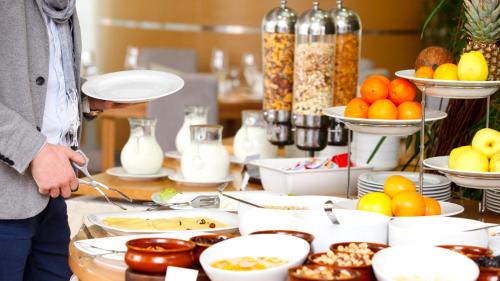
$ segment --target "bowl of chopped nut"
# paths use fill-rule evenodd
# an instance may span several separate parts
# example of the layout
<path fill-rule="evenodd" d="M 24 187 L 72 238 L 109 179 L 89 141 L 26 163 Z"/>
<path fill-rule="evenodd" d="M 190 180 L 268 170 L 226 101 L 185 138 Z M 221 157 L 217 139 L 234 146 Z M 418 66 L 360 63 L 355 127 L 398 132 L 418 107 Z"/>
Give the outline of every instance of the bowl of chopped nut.
<path fill-rule="evenodd" d="M 289 281 L 320 281 L 343 280 L 348 280 L 352 281 L 359 280 L 360 272 L 356 270 L 346 269 L 336 269 L 332 267 L 321 265 L 316 265 L 312 264 L 310 265 L 300 266 L 289 269 L 288 273 Z"/>
<path fill-rule="evenodd" d="M 330 248 L 331 251 L 336 252 L 359 253 L 362 254 L 374 255 L 377 252 L 390 246 L 384 244 L 365 242 L 342 242 L 340 243 L 336 243 L 331 245 Z"/>

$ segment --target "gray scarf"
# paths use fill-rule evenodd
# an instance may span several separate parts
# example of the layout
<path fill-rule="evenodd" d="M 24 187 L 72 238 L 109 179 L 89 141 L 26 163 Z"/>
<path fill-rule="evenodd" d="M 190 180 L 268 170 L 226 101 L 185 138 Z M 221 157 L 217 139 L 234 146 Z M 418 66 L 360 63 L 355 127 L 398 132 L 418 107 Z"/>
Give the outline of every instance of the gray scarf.
<path fill-rule="evenodd" d="M 73 29 L 71 19 L 75 11 L 75 0 L 42 0 L 42 7 L 43 11 L 47 17 L 53 20 L 57 28 L 61 44 L 62 54 L 62 60 L 66 90 L 66 101 L 60 101 L 62 102 L 66 102 L 67 106 L 71 109 L 68 117 L 71 121 L 72 125 L 66 135 L 61 137 L 66 144 L 71 145 L 78 145 L 78 129 L 80 124 L 78 111 L 79 101 L 76 80 L 76 71 L 73 36 Z"/>

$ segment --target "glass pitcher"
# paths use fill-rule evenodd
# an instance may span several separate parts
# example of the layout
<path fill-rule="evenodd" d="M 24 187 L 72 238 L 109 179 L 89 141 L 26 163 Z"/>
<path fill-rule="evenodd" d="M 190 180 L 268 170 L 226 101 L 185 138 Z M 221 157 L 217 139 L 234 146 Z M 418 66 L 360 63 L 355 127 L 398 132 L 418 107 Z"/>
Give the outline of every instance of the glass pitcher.
<path fill-rule="evenodd" d="M 272 145 L 267 139 L 267 132 L 264 117 L 261 111 L 253 110 L 244 110 L 242 113 L 242 126 L 235 135 L 233 146 L 235 155 L 238 159 L 243 160 L 248 156 L 253 155 L 260 155 L 260 158 L 274 158 L 277 154 L 277 146 Z"/>
<path fill-rule="evenodd" d="M 222 142 L 222 133 L 223 127 L 219 125 L 194 125 L 190 127 L 191 137 L 191 142 L 189 146 L 183 153 L 181 161 L 181 170 L 185 179 L 196 182 L 211 182 L 223 180 L 227 178 L 229 173 L 229 155 Z"/>
<path fill-rule="evenodd" d="M 178 152 L 182 155 L 189 145 L 191 141 L 190 140 L 190 125 L 200 125 L 208 123 L 208 106 L 194 105 L 189 105 L 184 107 L 185 118 L 183 124 L 177 134 L 175 144 L 176 142 L 176 148 Z"/>
<path fill-rule="evenodd" d="M 163 162 L 163 152 L 155 137 L 155 129 L 157 121 L 156 119 L 151 119 L 129 118 L 130 132 L 130 136 L 126 144 L 121 151 L 121 163 L 126 172 L 130 174 L 150 175 L 158 173 L 162 166 Z"/>

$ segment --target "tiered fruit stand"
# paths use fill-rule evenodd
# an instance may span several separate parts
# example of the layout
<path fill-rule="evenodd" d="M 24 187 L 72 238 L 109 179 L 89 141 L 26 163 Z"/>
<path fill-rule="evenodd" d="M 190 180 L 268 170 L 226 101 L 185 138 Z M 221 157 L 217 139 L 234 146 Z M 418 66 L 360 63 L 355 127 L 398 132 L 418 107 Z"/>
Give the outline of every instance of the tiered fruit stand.
<path fill-rule="evenodd" d="M 422 92 L 422 115 L 426 117 L 419 120 L 390 120 L 368 119 L 344 117 L 344 113 L 345 107 L 336 107 L 330 108 L 325 111 L 325 115 L 335 118 L 344 123 L 349 130 L 354 132 L 388 136 L 408 136 L 420 131 L 420 139 L 419 184 L 419 192 L 423 193 L 424 173 L 425 167 L 436 170 L 448 177 L 449 179 L 458 185 L 466 187 L 483 189 L 494 188 L 500 188 L 500 173 L 486 172 L 471 172 L 454 170 L 448 169 L 448 157 L 446 156 L 424 159 L 425 139 L 425 124 L 443 119 L 447 117 L 447 113 L 434 110 L 426 110 L 426 97 L 430 96 L 442 98 L 463 99 L 473 99 L 486 98 L 488 102 L 488 106 L 486 122 L 486 126 L 489 127 L 489 106 L 490 96 L 494 94 L 500 87 L 500 81 L 451 81 L 416 78 L 414 70 L 404 70 L 396 72 L 396 76 L 409 80 L 417 86 Z M 349 162 L 351 158 L 351 141 L 349 132 L 348 151 Z M 349 194 L 350 176 L 350 167 L 348 167 L 348 179 L 347 194 Z M 481 213 L 483 213 L 485 208 L 484 195 L 481 206 Z"/>

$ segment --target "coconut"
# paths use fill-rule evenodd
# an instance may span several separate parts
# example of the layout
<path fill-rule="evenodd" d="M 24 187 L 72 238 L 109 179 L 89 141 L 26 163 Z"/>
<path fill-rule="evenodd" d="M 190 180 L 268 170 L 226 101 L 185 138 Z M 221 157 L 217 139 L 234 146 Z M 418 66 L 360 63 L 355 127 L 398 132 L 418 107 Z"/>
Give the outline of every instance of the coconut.
<path fill-rule="evenodd" d="M 453 57 L 451 53 L 445 48 L 437 46 L 433 46 L 423 49 L 419 54 L 415 62 L 415 71 L 422 66 L 429 66 L 434 70 L 440 65 L 446 63 L 453 63 Z"/>

